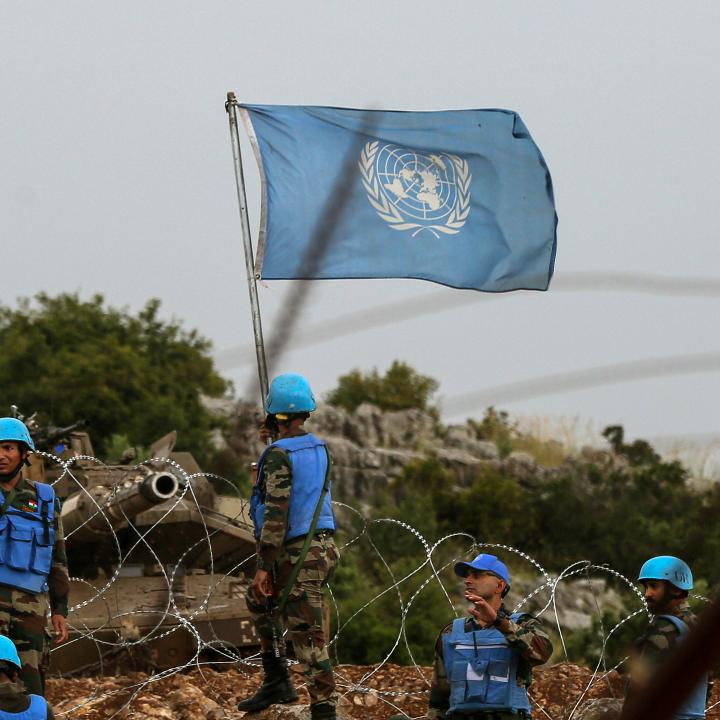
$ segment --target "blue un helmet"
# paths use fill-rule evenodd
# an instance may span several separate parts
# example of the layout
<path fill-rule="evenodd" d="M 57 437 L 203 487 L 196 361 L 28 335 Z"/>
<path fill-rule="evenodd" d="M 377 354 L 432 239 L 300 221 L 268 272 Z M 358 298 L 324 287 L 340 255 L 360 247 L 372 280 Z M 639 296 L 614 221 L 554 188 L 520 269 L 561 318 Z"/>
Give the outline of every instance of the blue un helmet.
<path fill-rule="evenodd" d="M 27 449 L 34 451 L 35 449 L 34 443 L 26 425 L 21 421 L 15 418 L 9 417 L 0 418 L 0 442 L 9 441 L 13 441 L 23 443 L 29 448 Z"/>
<path fill-rule="evenodd" d="M 461 577 L 467 577 L 469 570 L 490 572 L 506 582 L 506 586 L 503 596 L 508 593 L 510 586 L 510 578 L 507 566 L 495 556 L 490 554 L 481 553 L 470 562 L 459 562 L 455 564 L 454 569 L 455 573 Z"/>
<path fill-rule="evenodd" d="M 693 577 L 690 567 L 682 560 L 673 556 L 657 556 L 646 561 L 643 565 L 639 574 L 638 581 L 651 580 L 663 580 L 668 582 L 677 588 L 684 591 L 690 591 L 693 587 Z"/>
<path fill-rule="evenodd" d="M 293 414 L 311 412 L 316 409 L 316 402 L 309 383 L 306 378 L 301 375 L 293 373 L 285 373 L 276 377 L 270 385 L 266 401 L 266 412 L 273 415 L 284 414 Z"/>
<path fill-rule="evenodd" d="M 22 667 L 20 659 L 15 645 L 11 639 L 4 635 L 0 635 L 0 661 L 5 661 L 14 664 L 20 671 Z"/>

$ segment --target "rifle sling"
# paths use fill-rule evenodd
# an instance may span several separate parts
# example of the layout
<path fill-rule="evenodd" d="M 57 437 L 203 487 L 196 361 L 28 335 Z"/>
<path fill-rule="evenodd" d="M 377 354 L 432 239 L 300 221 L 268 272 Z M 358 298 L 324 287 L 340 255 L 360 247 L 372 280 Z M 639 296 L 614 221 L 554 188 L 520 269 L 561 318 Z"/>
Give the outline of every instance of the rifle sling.
<path fill-rule="evenodd" d="M 50 542 L 49 523 L 48 512 L 48 503 L 44 500 L 38 497 L 38 501 L 42 503 L 42 509 L 41 514 L 43 526 L 43 531 L 44 543 L 49 546 Z"/>
<path fill-rule="evenodd" d="M 17 494 L 17 490 L 14 486 L 7 495 L 0 509 L 0 518 L 4 515 L 14 500 Z"/>

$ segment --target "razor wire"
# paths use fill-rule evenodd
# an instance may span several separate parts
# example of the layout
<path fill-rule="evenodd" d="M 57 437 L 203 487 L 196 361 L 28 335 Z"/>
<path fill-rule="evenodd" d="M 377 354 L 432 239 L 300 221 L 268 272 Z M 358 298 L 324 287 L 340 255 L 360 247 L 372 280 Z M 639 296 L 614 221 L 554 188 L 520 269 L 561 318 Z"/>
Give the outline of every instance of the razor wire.
<path fill-rule="evenodd" d="M 104 676 L 108 665 L 139 662 L 152 670 L 150 675 L 112 690 L 104 690 L 101 683 L 71 707 L 64 702 L 56 710 L 57 717 L 74 717 L 84 709 L 115 697 L 122 702 L 108 717 L 121 717 L 149 687 L 174 675 L 196 668 L 201 675 L 206 667 L 254 671 L 258 666 L 258 641 L 238 645 L 226 640 L 212 615 L 218 604 L 243 596 L 254 570 L 254 549 L 220 568 L 213 541 L 225 532 L 225 526 L 211 527 L 205 517 L 219 512 L 202 504 L 197 492 L 198 483 L 212 481 L 234 491 L 238 502 L 236 516 L 223 516 L 226 524 L 247 525 L 248 504 L 231 481 L 213 473 L 189 473 L 172 458 L 156 457 L 133 466 L 109 466 L 91 455 L 79 455 L 66 460 L 47 452 L 35 453 L 60 472 L 52 485 L 68 480 L 72 491 L 66 497 L 77 495 L 87 501 L 91 511 L 65 538 L 69 556 L 84 527 L 99 523 L 114 555 L 105 562 L 112 572 L 98 583 L 92 578 L 71 576 L 71 602 L 74 590 L 90 595 L 69 607 L 70 640 L 50 650 L 72 654 L 75 646 L 92 646 L 96 658 L 66 674 Z M 600 652 L 590 678 L 574 702 L 566 720 L 573 718 L 591 689 L 624 664 L 627 657 L 607 670 L 606 651 L 609 640 L 622 626 L 639 615 L 651 616 L 642 594 L 631 580 L 612 568 L 585 560 L 576 561 L 554 575 L 527 552 L 506 544 L 480 540 L 467 533 L 451 533 L 431 542 L 412 524 L 393 517 L 370 518 L 348 503 L 335 501 L 335 509 L 354 524 L 339 546 L 341 554 L 365 551 L 364 542 L 386 575 L 386 584 L 346 617 L 332 587 L 328 589 L 335 630 L 328 645 L 337 664 L 341 642 L 353 631 L 353 622 L 364 613 L 371 613 L 387 595 L 397 598 L 397 632 L 383 655 L 354 681 L 341 665 L 334 670 L 340 696 L 371 694 L 390 710 L 406 715 L 401 702 L 409 698 L 425 698 L 431 683 L 414 656 L 406 624 L 419 598 L 431 587 L 439 589 L 449 620 L 464 614 L 467 603 L 443 575 L 457 562 L 482 549 L 497 550 L 512 556 L 537 578 L 539 583 L 515 603 L 512 613 L 531 608 L 535 616 L 554 626 L 565 660 L 572 662 L 564 639 L 563 614 L 558 602 L 559 589 L 571 579 L 584 578 L 594 603 L 594 614 L 599 620 Z M 149 468 L 169 470 L 178 481 L 177 494 L 155 506 L 160 514 L 150 525 L 139 525 L 120 503 L 120 520 L 108 511 L 132 478 L 146 477 Z M 112 602 L 124 572 L 135 567 L 133 555 L 152 560 L 151 567 L 165 597 L 160 605 L 139 596 L 132 607 L 122 608 Z M 183 513 L 198 525 L 200 538 L 190 539 L 171 563 L 152 542 L 153 532 L 162 525 L 168 526 L 174 513 Z M 391 528 L 415 540 L 419 549 L 417 565 L 401 574 L 396 572 L 372 535 L 382 528 Z M 638 607 L 626 613 L 607 631 L 593 579 L 606 576 L 625 586 Z M 416 676 L 426 688 L 414 691 L 369 685 L 402 645 Z M 172 667 L 161 667 L 152 657 L 152 646 L 177 633 L 187 632 L 188 657 Z M 117 473 L 121 477 L 100 496 L 92 493 L 81 477 L 91 469 Z M 187 570 L 201 550 L 205 559 L 200 563 L 205 589 L 201 596 L 188 599 Z M 554 717 L 531 696 L 531 702 L 544 718 Z M 229 586 L 223 589 L 231 580 L 242 594 L 231 596 Z M 90 620 L 87 609 L 103 609 Z M 405 592 L 412 581 L 418 583 L 411 592 Z M 233 607 L 245 610 L 242 599 Z M 699 601 L 708 602 L 704 596 L 694 596 Z M 233 715 L 234 707 L 223 710 Z"/>

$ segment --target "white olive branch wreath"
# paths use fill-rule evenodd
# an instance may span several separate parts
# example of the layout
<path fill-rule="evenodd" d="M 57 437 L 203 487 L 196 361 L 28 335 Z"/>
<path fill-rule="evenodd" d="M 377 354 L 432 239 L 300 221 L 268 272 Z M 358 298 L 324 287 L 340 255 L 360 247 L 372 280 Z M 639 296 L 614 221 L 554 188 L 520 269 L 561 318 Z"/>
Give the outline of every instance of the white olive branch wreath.
<path fill-rule="evenodd" d="M 450 235 L 457 234 L 464 225 L 470 213 L 470 194 L 469 189 L 472 178 L 467 161 L 455 155 L 449 155 L 456 170 L 458 198 L 444 225 L 425 225 L 408 221 L 388 199 L 382 190 L 380 182 L 375 171 L 374 164 L 375 158 L 378 151 L 379 141 L 367 142 L 362 151 L 358 164 L 362 177 L 362 181 L 370 203 L 380 217 L 395 230 L 417 230 L 413 235 L 423 230 L 430 230 L 439 238 L 438 232 Z"/>

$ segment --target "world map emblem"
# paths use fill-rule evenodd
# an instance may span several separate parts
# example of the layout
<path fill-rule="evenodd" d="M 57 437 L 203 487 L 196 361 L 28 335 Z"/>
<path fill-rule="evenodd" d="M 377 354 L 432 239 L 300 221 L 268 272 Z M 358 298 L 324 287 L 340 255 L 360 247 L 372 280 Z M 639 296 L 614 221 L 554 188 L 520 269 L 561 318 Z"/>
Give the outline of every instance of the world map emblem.
<path fill-rule="evenodd" d="M 412 231 L 412 237 L 426 230 L 439 239 L 441 233 L 449 235 L 458 234 L 465 224 L 470 212 L 470 185 L 472 178 L 467 161 L 456 155 L 441 153 L 423 153 L 409 148 L 377 142 L 367 142 L 362 150 L 359 165 L 363 183 L 370 203 L 380 217 L 394 229 L 400 231 Z"/>

